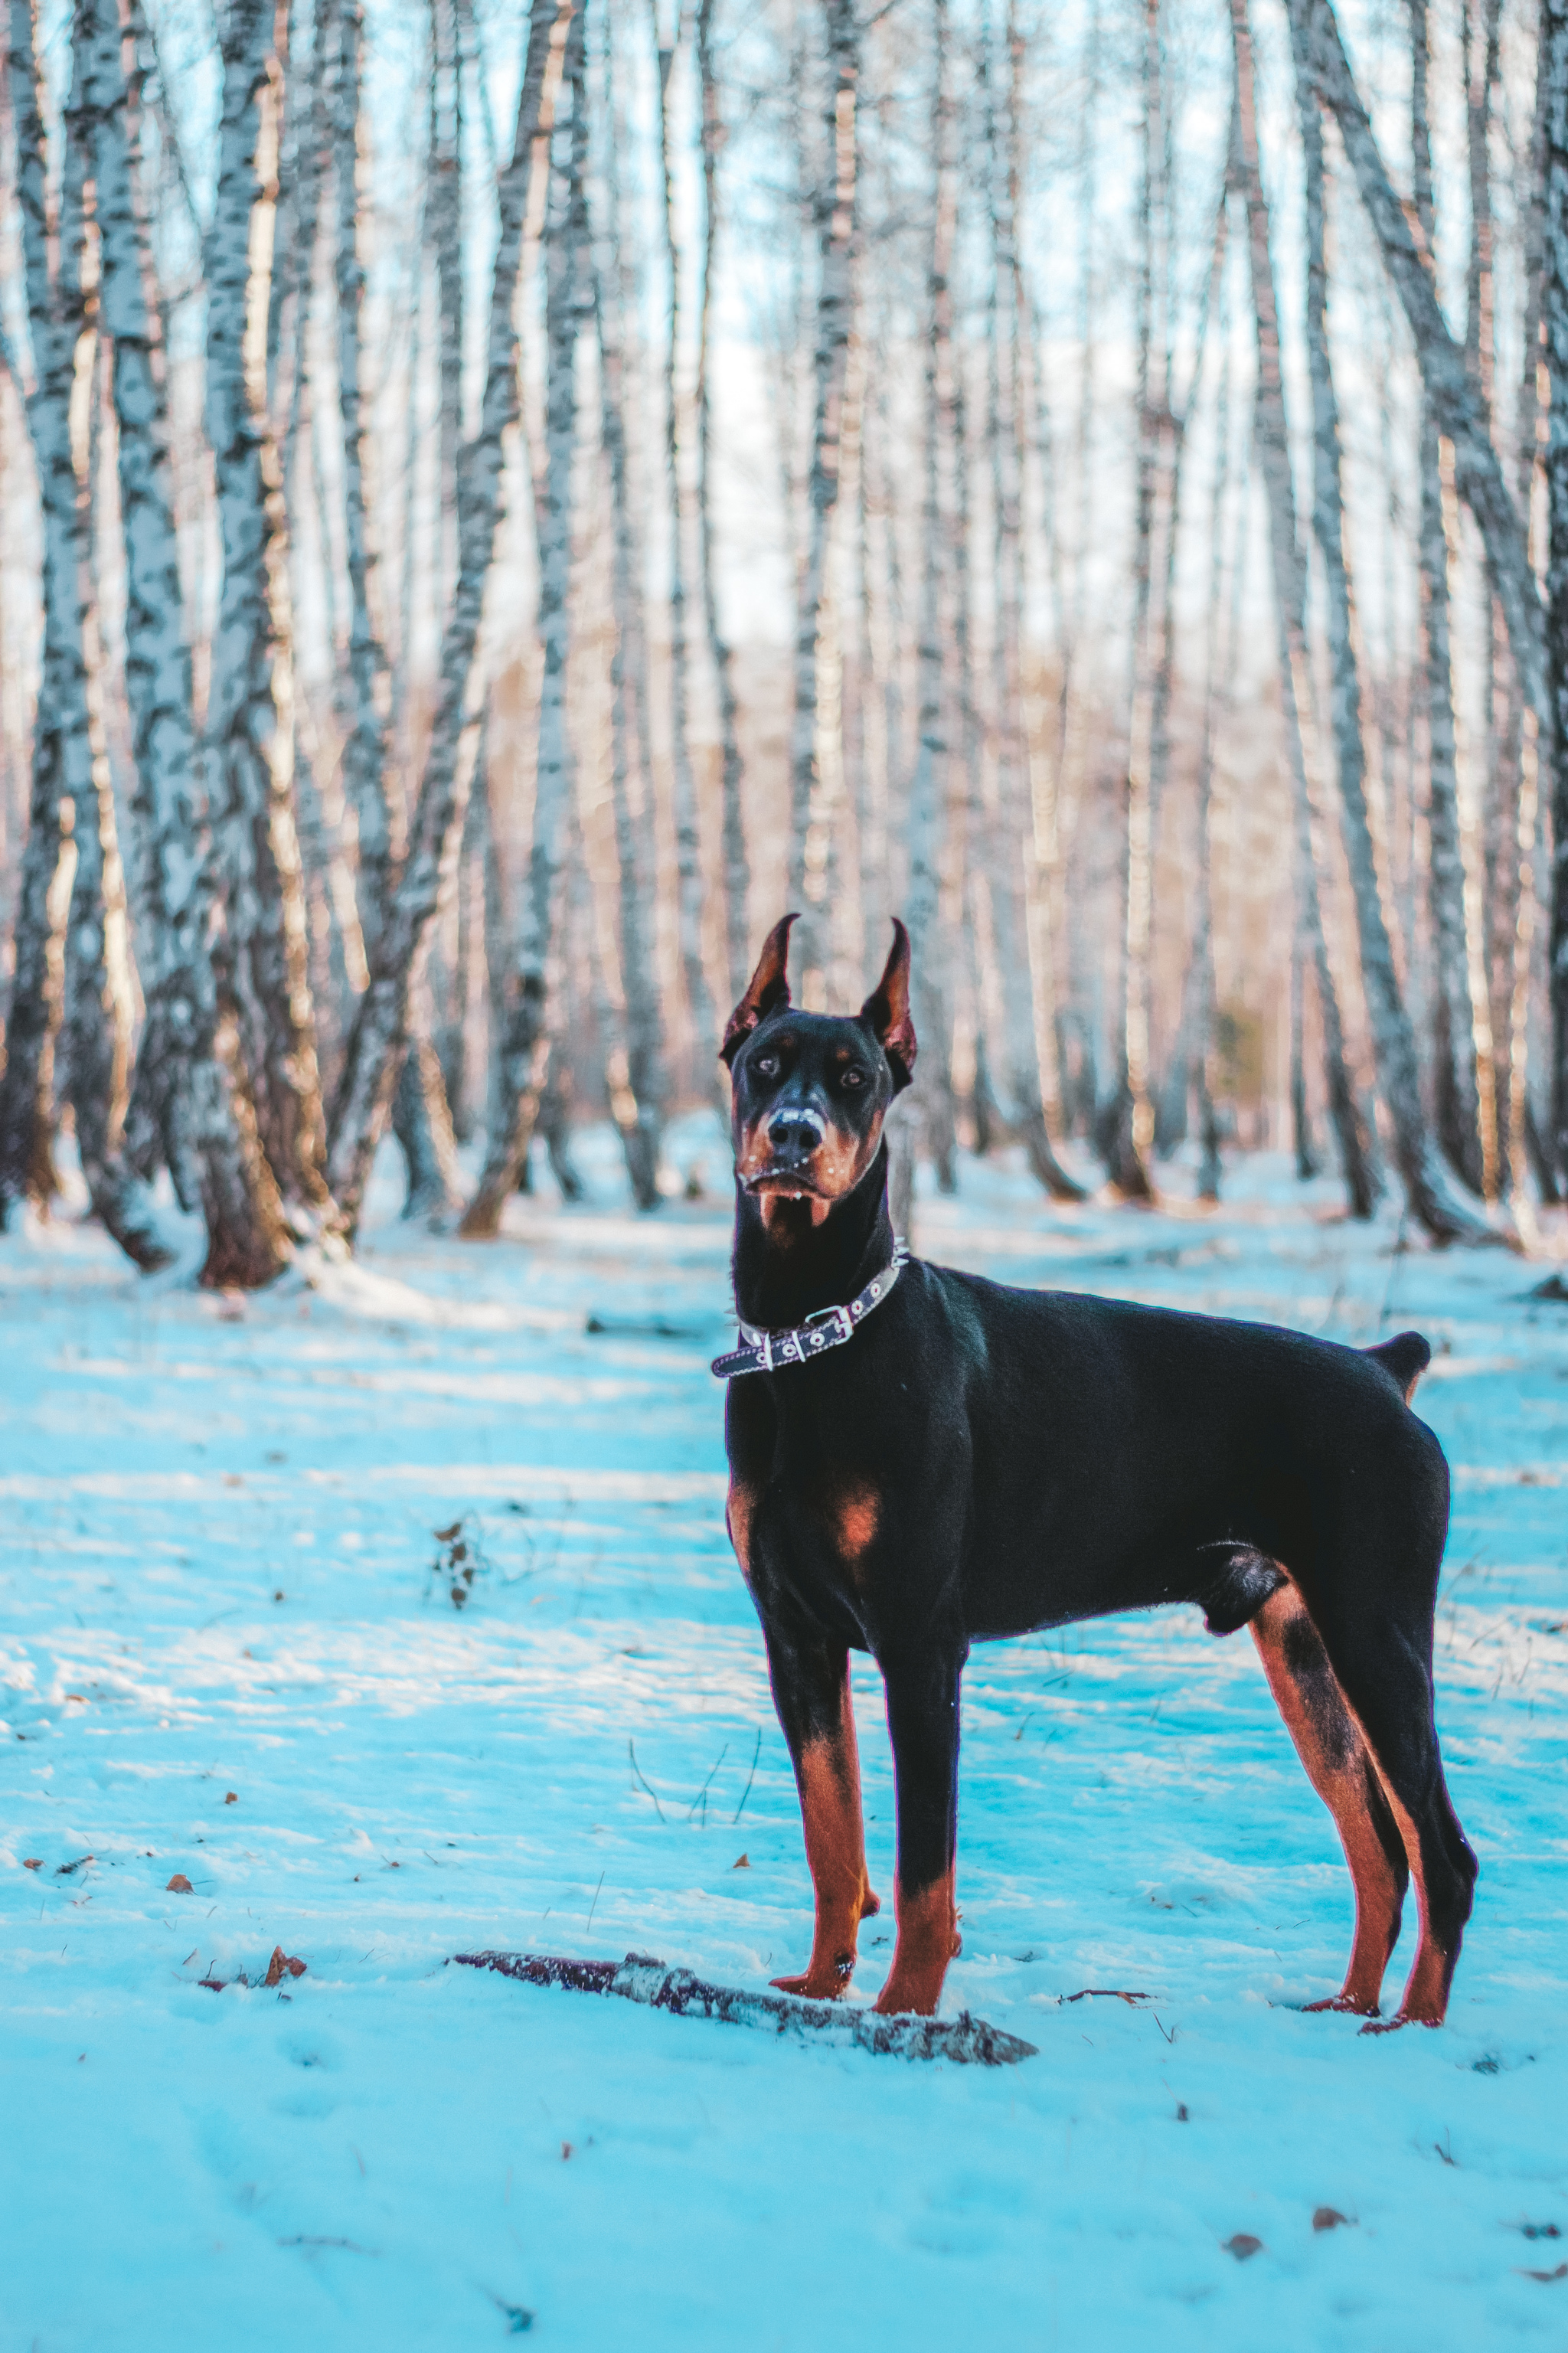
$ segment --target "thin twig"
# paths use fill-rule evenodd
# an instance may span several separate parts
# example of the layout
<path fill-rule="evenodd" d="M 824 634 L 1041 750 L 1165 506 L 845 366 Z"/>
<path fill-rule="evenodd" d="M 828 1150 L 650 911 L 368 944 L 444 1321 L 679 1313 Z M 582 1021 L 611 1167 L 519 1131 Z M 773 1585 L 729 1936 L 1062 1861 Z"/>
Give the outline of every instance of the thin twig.
<path fill-rule="evenodd" d="M 657 1794 L 647 1781 L 637 1764 L 634 1741 L 628 1736 L 628 1753 L 635 1778 L 654 1802 L 658 1818 L 662 1823 L 666 1820 Z"/>
<path fill-rule="evenodd" d="M 1390 1319 L 1391 1304 L 1401 1261 L 1405 1253 L 1408 1208 L 1402 1211 L 1392 1259 L 1391 1270 L 1380 1314 L 1378 1327 L 1379 1333 Z"/>
<path fill-rule="evenodd" d="M 744 1790 L 732 1818 L 732 1824 L 737 1823 L 749 1796 L 752 1783 L 760 1753 L 762 1728 L 758 1727 L 752 1764 Z"/>
<path fill-rule="evenodd" d="M 704 1805 L 704 1825 L 705 1821 L 705 1801 L 707 1791 L 727 1752 L 727 1742 L 721 1749 L 719 1757 L 688 1810 L 688 1820 L 691 1818 L 700 1805 Z"/>
<path fill-rule="evenodd" d="M 602 1871 L 599 1882 L 596 1886 L 587 1920 L 587 1930 L 591 1931 L 592 1922 L 599 1895 L 603 1886 L 606 1871 Z"/>

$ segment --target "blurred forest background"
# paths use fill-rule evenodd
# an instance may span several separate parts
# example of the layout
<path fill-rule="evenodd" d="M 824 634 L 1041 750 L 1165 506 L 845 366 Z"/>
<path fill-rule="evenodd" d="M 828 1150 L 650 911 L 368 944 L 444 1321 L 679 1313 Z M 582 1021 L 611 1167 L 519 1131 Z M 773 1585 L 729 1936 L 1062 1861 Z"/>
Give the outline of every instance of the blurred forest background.
<path fill-rule="evenodd" d="M 74 1149 L 96 1214 L 142 1267 L 169 1256 L 163 1184 L 205 1221 L 209 1283 L 263 1283 L 307 1234 L 352 1238 L 384 1131 L 403 1145 L 409 1213 L 491 1238 L 539 1140 L 570 1196 L 575 1123 L 613 1118 L 642 1208 L 691 1180 L 666 1146 L 677 1113 L 726 1099 L 715 1045 L 766 927 L 795 906 L 795 989 L 806 1007 L 858 1006 L 901 913 L 913 934 L 921 1071 L 898 1116 L 895 1182 L 905 1211 L 917 1155 L 952 1187 L 960 1151 L 1020 1144 L 1050 1194 L 1218 1192 L 1229 1152 L 1289 1146 L 1303 1175 L 1334 1165 L 1357 1215 L 1391 1189 L 1434 1240 L 1532 1240 L 1568 1185 L 1568 0 L 8 0 L 0 113 L 0 1223 L 47 1203 Z"/>

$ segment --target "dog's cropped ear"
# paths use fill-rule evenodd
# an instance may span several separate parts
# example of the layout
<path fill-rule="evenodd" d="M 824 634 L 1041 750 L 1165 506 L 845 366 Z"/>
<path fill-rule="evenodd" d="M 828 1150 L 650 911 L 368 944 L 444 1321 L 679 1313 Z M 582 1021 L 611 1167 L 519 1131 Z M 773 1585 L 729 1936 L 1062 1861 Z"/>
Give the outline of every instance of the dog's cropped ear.
<path fill-rule="evenodd" d="M 910 1008 L 910 944 L 905 926 L 896 916 L 893 920 L 894 941 L 880 980 L 861 1008 L 860 1018 L 870 1026 L 889 1062 L 896 1095 L 912 1082 L 918 1047 Z"/>
<path fill-rule="evenodd" d="M 783 917 L 768 934 L 750 983 L 731 1015 L 719 1052 L 728 1067 L 746 1038 L 771 1014 L 791 1003 L 786 970 L 790 930 L 798 916 L 793 913 Z"/>

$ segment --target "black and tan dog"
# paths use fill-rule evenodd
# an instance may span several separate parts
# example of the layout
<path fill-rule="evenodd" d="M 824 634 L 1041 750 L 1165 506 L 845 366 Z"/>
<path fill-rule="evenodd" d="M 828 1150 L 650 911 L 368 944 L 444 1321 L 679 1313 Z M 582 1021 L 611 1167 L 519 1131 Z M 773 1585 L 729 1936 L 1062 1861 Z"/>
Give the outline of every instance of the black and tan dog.
<path fill-rule="evenodd" d="M 933 2012 L 958 1939 L 954 1884 L 961 1677 L 972 1643 L 1116 1611 L 1195 1602 L 1216 1635 L 1247 1625 L 1309 1777 L 1335 1818 L 1355 1887 L 1356 1929 L 1342 1991 L 1315 2007 L 1374 2015 L 1412 1872 L 1419 1906 L 1419 1942 L 1396 2023 L 1442 2021 L 1478 1868 L 1446 1788 L 1433 1714 L 1432 1622 L 1449 1503 L 1444 1453 L 1408 1402 L 1430 1350 L 1412 1333 L 1364 1352 L 1283 1330 L 1077 1295 L 1021 1291 L 897 1255 L 887 1200 L 883 1117 L 914 1067 L 908 939 L 900 924 L 882 978 L 856 1018 L 830 1018 L 790 1007 L 787 916 L 772 933 L 721 1049 L 731 1072 L 737 1194 L 733 1271 L 742 1344 L 726 1359 L 730 1534 L 763 1624 L 774 1701 L 796 1773 L 816 1909 L 811 1960 L 784 1989 L 823 1998 L 848 1984 L 860 1919 L 880 1908 L 867 1877 L 847 1653 L 868 1651 L 884 1676 L 897 1788 L 897 1948 L 879 2010 Z"/>

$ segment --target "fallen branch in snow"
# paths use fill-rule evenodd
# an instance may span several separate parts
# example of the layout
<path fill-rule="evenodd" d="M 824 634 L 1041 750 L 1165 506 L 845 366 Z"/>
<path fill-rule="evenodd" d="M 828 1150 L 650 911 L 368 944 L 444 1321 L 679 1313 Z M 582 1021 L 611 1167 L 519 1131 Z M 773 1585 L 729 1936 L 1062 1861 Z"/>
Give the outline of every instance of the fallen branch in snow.
<path fill-rule="evenodd" d="M 990 2064 L 1014 2063 L 1037 2053 L 1037 2047 L 964 2012 L 950 2022 L 910 2015 L 888 2017 L 857 2007 L 712 1985 L 683 1968 L 668 1968 L 661 1960 L 633 1954 L 622 1962 L 489 1951 L 456 1955 L 458 1965 L 489 1969 L 530 1984 L 618 1996 L 681 2015 L 690 2014 L 802 2036 L 810 2033 L 886 2055 Z"/>
<path fill-rule="evenodd" d="M 1117 1989 L 1091 1988 L 1083 1989 L 1061 1999 L 1064 2004 L 1075 2003 L 1086 1998 L 1112 1998 L 1120 2000 L 1131 2006 L 1152 2000 L 1152 1996 L 1144 1992 Z"/>

